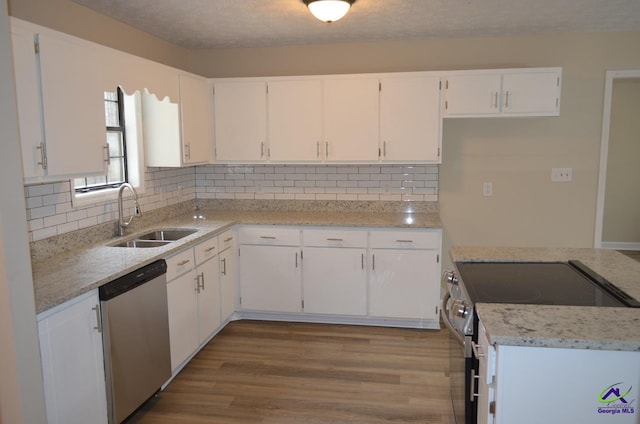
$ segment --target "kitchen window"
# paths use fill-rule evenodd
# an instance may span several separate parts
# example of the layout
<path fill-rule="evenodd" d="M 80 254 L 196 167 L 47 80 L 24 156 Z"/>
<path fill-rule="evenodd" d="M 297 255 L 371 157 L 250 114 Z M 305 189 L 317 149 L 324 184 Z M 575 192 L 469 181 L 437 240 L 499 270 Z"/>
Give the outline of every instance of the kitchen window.
<path fill-rule="evenodd" d="M 119 187 L 123 183 L 128 182 L 126 146 L 126 139 L 125 120 L 123 96 L 122 90 L 119 87 L 115 92 L 104 92 L 105 114 L 106 130 L 109 159 L 107 173 L 104 175 L 79 178 L 74 179 L 74 188 L 76 192 L 82 193 Z"/>
<path fill-rule="evenodd" d="M 122 183 L 127 182 L 133 185 L 139 194 L 144 192 L 144 174 L 140 93 L 137 91 L 130 95 L 126 94 L 119 86 L 115 91 L 104 93 L 106 133 L 106 141 L 109 146 L 109 163 L 107 171 L 104 175 L 89 176 L 72 179 L 72 202 L 74 207 L 105 201 L 114 200 L 117 196 L 117 189 Z"/>

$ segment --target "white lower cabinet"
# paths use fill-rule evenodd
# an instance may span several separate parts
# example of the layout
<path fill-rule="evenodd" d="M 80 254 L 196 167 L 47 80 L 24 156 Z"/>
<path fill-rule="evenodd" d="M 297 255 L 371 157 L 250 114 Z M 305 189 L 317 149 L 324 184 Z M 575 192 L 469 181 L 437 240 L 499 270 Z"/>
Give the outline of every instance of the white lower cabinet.
<path fill-rule="evenodd" d="M 38 325 L 43 372 L 47 420 L 48 424 L 66 424 L 107 423 L 106 391 L 103 355 L 103 347 L 99 314 L 99 300 L 97 290 L 59 306 L 53 313 L 38 318 Z"/>
<path fill-rule="evenodd" d="M 441 230 L 391 230 L 387 231 L 371 231 L 371 271 L 369 279 L 369 314 L 377 317 L 428 320 L 438 320 L 438 309 L 440 302 L 440 286 L 439 282 L 440 268 Z"/>
<path fill-rule="evenodd" d="M 240 245 L 240 282 L 241 308 L 245 310 L 279 312 L 302 312 L 301 275 L 300 247 L 279 246 Z"/>
<path fill-rule="evenodd" d="M 440 271 L 441 229 L 389 230 L 335 227 L 300 229 L 269 226 L 246 226 L 239 229 L 240 249 L 240 280 L 241 310 L 253 317 L 269 318 L 269 314 L 286 313 L 300 313 L 298 319 L 305 320 L 304 314 L 325 315 L 306 319 L 357 322 L 365 324 L 386 325 L 391 318 L 398 325 L 439 328 L 438 311 L 440 300 Z"/>
<path fill-rule="evenodd" d="M 234 240 L 235 239 L 233 230 L 229 230 L 218 237 L 219 241 L 220 252 L 219 256 L 221 319 L 223 323 L 227 322 L 237 310 L 239 305 L 238 288 L 237 255 L 238 255 Z"/>
<path fill-rule="evenodd" d="M 213 238 L 203 242 L 194 248 L 190 248 L 167 259 L 167 275 L 168 283 L 167 288 L 172 369 L 174 372 L 211 337 L 221 324 L 220 305 L 220 293 L 219 266 L 217 252 L 217 239 Z"/>

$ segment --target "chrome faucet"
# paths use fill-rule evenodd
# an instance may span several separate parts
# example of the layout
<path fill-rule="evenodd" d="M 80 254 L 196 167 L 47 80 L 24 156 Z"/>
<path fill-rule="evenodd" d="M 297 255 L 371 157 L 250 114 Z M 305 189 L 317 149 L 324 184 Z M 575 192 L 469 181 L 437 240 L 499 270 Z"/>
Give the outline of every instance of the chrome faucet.
<path fill-rule="evenodd" d="M 138 198 L 137 193 L 135 189 L 131 184 L 127 183 L 123 183 L 118 190 L 118 212 L 119 216 L 118 221 L 118 235 L 123 237 L 125 228 L 129 226 L 134 218 L 143 214 L 138 203 Z M 125 188 L 129 188 L 133 195 L 134 207 L 134 214 L 130 216 L 126 223 L 123 217 L 123 193 Z"/>

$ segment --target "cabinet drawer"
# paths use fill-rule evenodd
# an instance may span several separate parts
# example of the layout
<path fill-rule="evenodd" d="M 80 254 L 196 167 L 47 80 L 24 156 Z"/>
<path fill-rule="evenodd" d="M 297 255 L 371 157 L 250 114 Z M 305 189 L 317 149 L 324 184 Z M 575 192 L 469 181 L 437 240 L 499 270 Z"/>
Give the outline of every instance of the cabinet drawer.
<path fill-rule="evenodd" d="M 193 249 L 188 249 L 171 257 L 166 259 L 167 265 L 167 281 L 171 281 L 176 277 L 194 268 L 194 258 Z"/>
<path fill-rule="evenodd" d="M 367 231 L 365 230 L 333 228 L 328 228 L 326 229 L 307 229 L 303 230 L 303 242 L 304 246 L 324 247 L 361 247 L 366 248 L 367 244 Z"/>
<path fill-rule="evenodd" d="M 234 241 L 235 237 L 234 232 L 233 230 L 228 230 L 218 236 L 218 245 L 219 251 L 223 251 L 229 248 L 234 246 Z"/>
<path fill-rule="evenodd" d="M 195 259 L 196 265 L 200 265 L 204 261 L 217 255 L 219 251 L 218 242 L 218 237 L 213 237 L 199 244 L 194 248 L 195 254 Z"/>
<path fill-rule="evenodd" d="M 441 249 L 441 236 L 440 230 L 376 230 L 371 232 L 371 248 L 393 248 L 416 249 Z"/>
<path fill-rule="evenodd" d="M 292 246 L 296 246 L 300 244 L 300 230 L 296 228 L 286 228 L 271 226 L 256 226 L 254 227 L 244 227 L 239 229 L 239 240 L 240 244 L 271 245 Z"/>

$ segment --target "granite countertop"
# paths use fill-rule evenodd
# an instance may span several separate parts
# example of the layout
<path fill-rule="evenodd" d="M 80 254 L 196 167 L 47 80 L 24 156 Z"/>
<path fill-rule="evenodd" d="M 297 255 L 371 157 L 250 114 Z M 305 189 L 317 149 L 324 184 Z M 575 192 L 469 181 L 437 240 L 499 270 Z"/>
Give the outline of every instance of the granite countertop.
<path fill-rule="evenodd" d="M 121 239 L 131 239 L 133 234 L 78 248 L 54 255 L 47 259 L 34 261 L 32 265 L 36 307 L 37 313 L 41 313 L 139 268 L 156 260 L 168 257 L 182 250 L 198 243 L 237 224 L 315 226 L 384 227 L 399 228 L 442 228 L 438 213 L 350 212 L 272 211 L 203 210 L 196 210 L 171 218 L 156 222 L 145 228 L 136 229 L 135 234 L 140 234 L 153 228 L 189 228 L 198 229 L 195 233 L 161 247 L 153 248 L 133 248 L 111 247 L 106 245 Z"/>
<path fill-rule="evenodd" d="M 497 304 L 480 303 L 475 306 L 479 317 L 485 326 L 490 343 L 500 345 L 609 350 L 640 351 L 640 308 L 593 307 Z M 640 263 L 618 252 L 604 249 L 556 248 L 461 247 L 453 247 L 450 252 L 453 261 L 474 262 L 506 261 L 543 262 L 553 262 L 577 259 L 636 299 L 640 299 Z"/>

